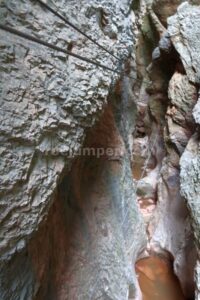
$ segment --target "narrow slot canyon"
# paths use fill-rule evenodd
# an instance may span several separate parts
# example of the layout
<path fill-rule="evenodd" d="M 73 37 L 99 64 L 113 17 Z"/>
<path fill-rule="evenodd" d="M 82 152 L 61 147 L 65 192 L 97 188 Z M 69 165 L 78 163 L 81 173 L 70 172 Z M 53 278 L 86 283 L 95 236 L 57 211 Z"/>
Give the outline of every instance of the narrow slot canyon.
<path fill-rule="evenodd" d="M 0 156 L 0 300 L 200 300 L 200 129 L 200 102 L 199 97 L 200 75 L 199 62 L 200 52 L 200 0 L 127 0 L 123 1 L 113 0 L 25 1 L 1 0 L 0 8 Z"/>
<path fill-rule="evenodd" d="M 137 73 L 142 83 L 136 87 L 136 103 L 138 112 L 135 129 L 133 136 L 132 171 L 139 208 L 144 220 L 147 236 L 147 245 L 144 251 L 139 255 L 135 267 L 143 299 L 147 300 L 162 299 L 196 299 L 194 278 L 197 253 L 195 248 L 193 232 L 189 218 L 189 208 L 181 194 L 180 187 L 180 158 L 189 140 L 195 132 L 195 124 L 193 116 L 193 111 L 198 99 L 198 87 L 188 80 L 185 69 L 178 53 L 169 39 L 169 35 L 163 24 L 166 24 L 166 14 L 175 9 L 176 4 L 174 0 L 174 6 L 169 8 L 164 2 L 162 8 L 155 3 L 154 10 L 149 9 L 149 18 L 144 19 L 139 33 L 136 53 Z M 140 24 L 140 15 L 136 13 Z M 157 15 L 153 12 L 157 11 Z"/>

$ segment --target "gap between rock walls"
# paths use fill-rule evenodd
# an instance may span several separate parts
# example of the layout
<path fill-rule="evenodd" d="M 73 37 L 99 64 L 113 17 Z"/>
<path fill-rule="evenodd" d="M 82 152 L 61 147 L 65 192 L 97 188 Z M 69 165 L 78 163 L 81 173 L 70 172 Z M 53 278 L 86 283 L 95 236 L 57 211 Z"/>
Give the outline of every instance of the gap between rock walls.
<path fill-rule="evenodd" d="M 190 214 L 185 199 L 181 196 L 180 187 L 180 159 L 190 139 L 195 131 L 195 122 L 192 114 L 198 98 L 198 87 L 189 81 L 180 57 L 171 40 L 167 28 L 167 17 L 175 13 L 177 8 L 181 1 L 174 1 L 170 4 L 160 1 L 155 1 L 151 4 L 146 5 L 145 1 L 138 1 L 134 9 L 137 17 L 138 33 L 136 59 L 138 77 L 143 80 L 141 85 L 136 86 L 135 97 L 138 112 L 135 130 L 133 134 L 132 172 L 136 187 L 137 199 L 146 227 L 148 242 L 145 251 L 141 253 L 136 264 L 136 271 L 144 299 L 194 299 L 195 289 L 195 268 L 197 257 Z M 166 277 L 171 273 L 175 280 Z"/>
<path fill-rule="evenodd" d="M 200 300 L 199 284 L 200 272 L 198 253 L 199 233 L 198 197 L 200 172 L 197 167 L 199 143 L 199 114 L 198 101 L 199 84 L 195 53 L 188 58 L 189 50 L 200 49 L 200 45 L 192 44 L 189 19 L 193 20 L 195 29 L 199 30 L 200 8 L 195 1 L 169 0 L 129 0 L 125 1 L 83 0 L 69 0 L 55 3 L 64 14 L 71 17 L 95 38 L 99 37 L 98 43 L 109 50 L 115 49 L 115 55 L 126 58 L 125 69 L 120 78 L 103 69 L 97 69 L 98 64 L 90 64 L 70 58 L 46 48 L 42 50 L 5 35 L 0 38 L 0 52 L 3 94 L 1 106 L 2 145 L 3 177 L 0 204 L 0 231 L 2 238 L 0 242 L 0 299 L 7 300 Z M 113 58 L 96 48 L 86 37 L 67 29 L 61 21 L 49 14 L 44 19 L 44 11 L 38 9 L 37 1 L 22 1 L 8 0 L 0 2 L 0 14 L 7 25 L 40 35 L 69 50 L 96 60 L 109 67 L 116 67 Z M 184 41 L 180 38 L 179 28 L 184 32 Z M 189 169 L 194 178 L 187 180 Z M 180 22 L 187 19 L 187 26 Z M 74 13 L 75 8 L 81 15 Z M 175 14 L 171 20 L 167 18 Z"/>

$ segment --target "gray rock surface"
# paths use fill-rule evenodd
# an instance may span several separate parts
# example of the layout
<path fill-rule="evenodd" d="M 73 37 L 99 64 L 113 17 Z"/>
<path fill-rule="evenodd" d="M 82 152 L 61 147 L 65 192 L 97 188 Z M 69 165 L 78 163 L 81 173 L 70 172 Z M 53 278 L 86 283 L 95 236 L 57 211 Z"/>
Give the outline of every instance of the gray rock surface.
<path fill-rule="evenodd" d="M 186 2 L 179 7 L 176 14 L 168 20 L 169 26 L 168 30 L 174 46 L 178 52 L 181 60 L 183 64 L 189 81 L 196 84 L 198 90 L 200 79 L 199 59 L 200 57 L 200 28 L 199 24 L 200 10 L 199 1 L 190 1 L 190 3 Z M 199 280 L 200 276 L 199 259 L 199 243 L 200 239 L 199 235 L 200 229 L 200 219 L 199 212 L 200 208 L 199 201 L 199 191 L 200 187 L 199 182 L 199 137 L 198 130 L 200 106 L 198 101 L 193 110 L 193 116 L 196 123 L 196 133 L 191 138 L 181 158 L 180 162 L 181 174 L 180 172 L 181 194 L 186 200 L 190 213 L 192 225 L 194 231 L 195 243 L 198 256 L 198 260 L 196 264 L 195 280 L 196 284 L 196 292 L 195 299 L 200 299 L 200 295 Z M 189 106 L 192 104 L 193 98 L 191 93 L 190 102 Z M 189 99 L 185 102 L 188 106 Z"/>
<path fill-rule="evenodd" d="M 195 299 L 198 300 L 200 299 L 200 285 L 199 287 L 200 269 L 199 261 L 200 257 L 199 250 L 200 245 L 199 244 L 200 238 L 199 234 L 200 230 L 200 202 L 199 195 L 200 191 L 199 178 L 200 156 L 199 151 L 199 140 L 197 135 L 195 134 L 191 139 L 187 146 L 187 147 L 182 157 L 180 162 L 181 166 L 181 191 L 187 202 L 190 212 L 192 221 L 192 225 L 194 230 L 195 244 L 197 249 L 198 259 L 196 265 L 195 280 L 196 284 Z"/>
<path fill-rule="evenodd" d="M 194 108 L 193 112 L 193 116 L 195 120 L 195 121 L 199 126 L 200 122 L 200 98 Z"/>
<path fill-rule="evenodd" d="M 199 64 L 200 56 L 199 52 L 200 42 L 200 26 L 199 22 L 200 14 L 200 9 L 199 5 L 194 5 L 187 3 L 189 2 L 185 2 L 179 6 L 176 14 L 168 19 L 168 31 L 170 35 L 172 41 L 181 58 L 183 64 L 188 77 L 191 82 L 196 83 L 200 83 L 200 75 Z"/>
<path fill-rule="evenodd" d="M 66 177 L 73 163 L 73 159 L 81 148 L 88 131 L 98 120 L 107 104 L 111 83 L 116 83 L 116 77 L 113 73 L 76 59 L 24 40 L 0 30 L 0 62 L 1 66 L 0 81 L 0 151 L 1 155 L 0 168 L 0 298 L 5 300 L 76 299 L 84 300 L 105 299 L 127 300 L 139 295 L 133 266 L 138 254 L 145 246 L 145 232 L 135 199 L 134 188 L 131 176 L 129 140 L 134 124 L 134 120 L 126 90 L 123 98 L 124 106 L 119 108 L 117 114 L 118 137 L 125 146 L 126 151 L 121 162 L 119 157 L 106 161 L 103 174 L 96 174 L 94 168 L 92 175 L 97 177 L 84 187 L 88 194 L 84 194 L 84 188 L 80 188 L 82 205 L 76 197 L 76 184 L 71 177 Z M 60 11 L 76 25 L 118 56 L 124 61 L 130 54 L 134 48 L 135 39 L 132 28 L 132 14 L 130 10 L 131 1 L 110 1 L 64 0 L 54 2 Z M 5 0 L 0 2 L 0 17 L 2 23 L 45 40 L 65 49 L 69 49 L 78 54 L 100 62 L 114 69 L 120 65 L 117 61 L 33 1 L 25 1 Z M 62 200 L 57 200 L 56 195 L 63 177 L 67 179 Z M 89 260 L 87 268 L 83 268 L 83 263 L 79 258 L 84 255 Z M 66 188 L 70 183 L 74 184 L 74 194 L 68 194 Z M 87 178 L 83 171 L 79 180 L 82 186 Z M 89 215 L 91 224 L 92 231 L 87 230 Z M 91 214 L 92 209 L 97 210 L 99 200 L 99 213 Z M 119 118 L 120 112 L 125 109 L 123 119 Z M 120 171 L 115 177 L 115 164 Z M 75 210 L 78 216 L 72 224 Z M 98 243 L 93 252 L 91 244 Z M 69 210 L 62 219 L 67 206 Z M 97 164 L 105 165 L 97 160 Z M 67 203 L 66 196 L 71 199 Z M 104 215 L 100 212 L 105 209 Z M 110 139 L 108 127 L 108 140 Z M 91 195 L 95 190 L 97 194 Z"/>
<path fill-rule="evenodd" d="M 1 212 L 0 227 L 0 250 L 1 258 L 7 258 L 19 249 L 24 247 L 28 238 L 36 229 L 47 213 L 56 187 L 63 169 L 69 167 L 71 160 L 81 146 L 85 135 L 85 130 L 93 125 L 101 112 L 106 102 L 113 74 L 110 72 L 73 58 L 26 41 L 0 30 L 1 82 L 0 88 L 1 96 L 0 110 L 1 126 L 1 162 L 0 173 Z M 72 50 L 76 53 L 101 62 L 115 69 L 117 65 L 115 60 L 51 14 L 32 1 L 19 1 L 10 0 L 0 2 L 0 17 L 3 23 L 57 45 L 66 49 L 71 42 Z M 131 16 L 129 12 L 130 1 L 125 1 L 120 4 L 116 1 L 75 1 L 61 2 L 57 1 L 57 5 L 62 13 L 98 41 L 119 56 L 126 58 L 133 44 L 133 33 L 131 29 Z M 97 16 L 102 9 L 106 10 L 109 26 L 114 26 L 117 35 L 115 39 L 111 39 L 105 35 L 100 26 Z"/>
<path fill-rule="evenodd" d="M 174 270 L 179 279 L 186 297 L 191 297 L 193 293 L 193 273 L 195 264 L 196 300 L 200 300 L 200 195 L 200 143 L 198 127 L 200 123 L 200 98 L 197 103 L 200 80 L 200 5 L 199 1 L 166 0 L 142 1 L 133 4 L 131 0 L 113 1 L 62 0 L 54 2 L 60 11 L 80 28 L 119 57 L 132 70 L 131 75 L 145 77 L 142 86 L 125 78 L 118 80 L 116 74 L 17 37 L 0 30 L 0 253 L 0 298 L 4 300 L 78 300 L 111 299 L 116 300 L 141 299 L 134 268 L 135 260 L 147 254 L 144 220 L 149 240 L 147 251 L 163 255 L 170 254 L 174 259 Z M 0 14 L 1 22 L 42 39 L 113 68 L 120 68 L 120 63 L 33 1 L 2 0 L 0 4 Z M 83 146 L 117 149 L 117 154 L 103 155 L 100 159 L 88 157 L 76 157 Z M 131 152 L 138 168 L 146 164 L 146 170 L 132 170 L 137 187 L 135 192 L 131 169 Z M 140 120 L 136 123 L 136 103 Z M 135 55 L 136 51 L 138 67 L 136 75 Z M 132 51 L 131 62 L 127 59 Z M 131 10 L 131 5 L 135 11 L 136 17 Z M 137 52 L 135 46 L 136 40 L 138 44 Z M 141 212 L 145 215 L 142 221 Z M 140 206 L 140 212 L 136 200 Z"/>
<path fill-rule="evenodd" d="M 199 29 L 198 18 L 194 15 L 193 28 L 189 24 L 189 19 L 191 19 L 194 12 L 198 15 L 199 7 L 186 3 L 179 6 L 177 14 L 169 19 L 169 30 L 167 26 L 167 17 L 176 12 L 177 6 L 183 1 L 165 1 L 160 0 L 152 2 L 152 9 L 148 11 L 153 23 L 148 25 L 145 29 L 152 33 L 156 29 L 157 36 L 161 36 L 159 42 L 154 32 L 152 58 L 146 71 L 143 71 L 144 77 L 143 85 L 145 86 L 150 78 L 151 82 L 146 90 L 147 94 L 141 91 L 139 95 L 138 107 L 142 104 L 141 112 L 145 125 L 141 130 L 141 118 L 138 119 L 138 137 L 135 141 L 135 151 L 134 155 L 140 163 L 133 165 L 135 168 L 139 167 L 146 171 L 142 173 L 143 177 L 141 181 L 139 172 L 133 171 L 137 181 L 137 193 L 141 211 L 146 222 L 149 241 L 148 246 L 144 255 L 158 255 L 173 260 L 173 269 L 179 280 L 186 298 L 194 298 L 194 272 L 196 261 L 196 252 L 191 224 L 191 217 L 185 200 L 180 191 L 180 158 L 186 148 L 187 144 L 195 129 L 194 118 L 198 119 L 198 106 L 197 102 L 198 96 L 196 81 L 191 82 L 189 66 L 185 67 L 184 55 L 189 46 L 193 56 L 198 57 Z M 139 147 L 140 140 L 145 140 L 145 146 L 148 150 L 144 163 L 143 154 Z M 141 62 L 147 61 L 147 55 L 141 51 L 138 61 L 141 69 Z M 148 49 L 147 37 L 143 33 L 143 43 Z M 159 29 L 162 24 L 166 25 L 167 30 L 163 32 Z M 186 11 L 184 13 L 183 7 L 187 8 L 188 15 L 185 22 Z M 156 139 L 158 139 L 154 147 L 152 147 Z M 143 20 L 143 27 L 147 21 Z M 182 14 L 179 21 L 180 10 Z M 194 44 L 191 38 L 195 39 Z M 196 104 L 194 114 L 193 109 Z M 186 73 L 182 66 L 183 63 Z M 150 156 L 149 163 L 147 160 Z M 155 17 L 155 12 L 158 18 Z"/>
<path fill-rule="evenodd" d="M 90 158 L 84 157 L 79 159 L 75 164 L 69 176 L 70 190 L 68 196 L 73 204 L 71 208 L 75 211 L 74 220 L 74 225 L 75 229 L 69 243 L 69 261 L 63 275 L 64 278 L 71 278 L 71 281 L 66 281 L 58 288 L 61 292 L 56 295 L 56 299 L 84 299 L 109 299 L 124 300 L 139 297 L 139 292 L 137 289 L 137 280 L 133 270 L 133 266 L 139 253 L 144 249 L 146 245 L 144 224 L 135 201 L 136 197 L 135 194 L 130 165 L 130 160 L 122 136 L 127 134 L 127 121 L 131 122 L 124 110 L 122 106 L 118 104 L 117 110 L 114 109 L 114 118 L 110 107 L 106 108 L 105 113 L 95 127 L 88 136 L 86 141 L 87 146 L 92 145 L 96 147 L 110 148 L 115 149 L 115 154 L 110 156 L 106 155 L 100 158 Z M 126 123 L 122 122 L 119 110 L 124 112 L 123 116 L 127 116 Z M 129 101 L 129 110 L 132 108 Z M 65 193 L 64 189 L 61 193 Z M 121 153 L 120 156 L 116 153 Z"/>

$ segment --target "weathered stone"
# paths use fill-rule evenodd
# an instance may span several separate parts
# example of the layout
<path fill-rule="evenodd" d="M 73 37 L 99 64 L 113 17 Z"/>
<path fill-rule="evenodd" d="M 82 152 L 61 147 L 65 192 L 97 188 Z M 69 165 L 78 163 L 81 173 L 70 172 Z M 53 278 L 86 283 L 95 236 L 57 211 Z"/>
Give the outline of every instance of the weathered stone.
<path fill-rule="evenodd" d="M 200 234 L 199 236 L 200 228 L 200 201 L 199 196 L 200 190 L 199 179 L 200 173 L 199 175 L 200 160 L 199 147 L 199 143 L 197 134 L 195 134 L 190 140 L 184 153 L 181 158 L 180 164 L 181 166 L 181 192 L 187 201 L 188 206 L 191 214 L 192 224 L 194 231 L 195 242 L 197 250 L 198 256 L 198 260 L 196 266 L 195 283 L 196 281 L 196 294 L 195 299 L 199 299 L 200 295 L 199 280 L 200 274 L 199 259 L 199 248 Z"/>
<path fill-rule="evenodd" d="M 194 108 L 193 112 L 193 116 L 194 118 L 196 123 L 199 124 L 200 124 L 200 98 Z"/>
<path fill-rule="evenodd" d="M 55 289 L 54 283 L 62 279 L 63 270 L 60 265 L 66 266 L 65 272 L 70 276 L 71 268 L 67 269 L 66 261 L 71 253 L 64 241 L 68 219 L 61 225 L 62 211 L 66 203 L 55 214 L 54 224 L 61 233 L 58 237 L 54 236 L 51 220 L 46 224 L 45 220 L 53 203 L 55 203 L 55 194 L 64 174 L 68 172 L 75 157 L 82 146 L 87 132 L 98 120 L 106 106 L 111 85 L 115 84 L 117 75 L 112 72 L 17 37 L 0 30 L 0 41 L 1 80 L 0 89 L 1 98 L 0 107 L 1 152 L 0 223 L 0 298 L 6 300 L 52 299 L 73 299 L 74 286 L 72 282 L 69 291 Z M 106 295 L 122 300 L 126 300 L 130 289 L 136 294 L 136 277 L 131 266 L 141 248 L 145 246 L 145 231 L 135 249 L 135 238 L 141 231 L 142 222 L 135 199 L 131 174 L 127 182 L 125 176 L 130 168 L 130 160 L 127 155 L 122 166 L 118 163 L 120 170 L 117 183 L 113 172 L 108 168 L 107 180 L 110 182 L 109 186 L 103 183 L 102 201 L 109 198 L 109 218 L 98 220 L 100 228 L 99 246 L 105 237 L 106 241 L 91 258 L 96 262 L 88 282 L 87 271 L 83 274 L 76 271 L 74 276 L 80 287 L 78 299 L 83 300 Z M 131 0 L 120 3 L 116 1 L 81 1 L 73 0 L 69 1 L 55 1 L 58 10 L 81 29 L 124 61 L 134 49 L 134 36 L 132 28 L 133 15 L 130 10 Z M 0 1 L 0 18 L 4 24 L 35 36 L 41 39 L 115 69 L 119 65 L 118 61 L 71 28 L 51 13 L 41 7 L 36 1 Z M 134 119 L 123 116 L 126 126 L 131 131 L 123 135 L 126 140 L 132 134 Z M 103 22 L 104 28 L 98 21 L 98 11 L 106 11 Z M 112 242 L 104 236 L 109 226 L 113 232 Z M 100 281 L 94 282 L 95 278 L 92 274 L 99 274 L 96 265 L 97 261 L 100 266 Z M 113 184 L 118 187 L 122 186 L 121 196 L 116 194 Z M 77 268 L 75 252 L 70 258 L 74 263 L 73 268 Z M 56 242 L 63 247 L 60 251 L 62 257 L 58 255 Z M 124 203 L 128 203 L 135 209 L 127 214 L 128 206 Z M 124 233 L 128 225 L 130 231 L 129 240 Z M 130 107 L 126 107 L 127 114 L 133 115 Z M 116 223 L 121 233 L 114 234 L 113 227 L 117 231 Z M 92 247 L 86 232 L 87 246 Z M 108 224 L 113 212 L 113 225 Z M 113 161 L 120 161 L 120 157 L 113 157 Z M 113 271 L 104 268 L 113 265 Z M 121 227 L 118 222 L 125 218 Z M 82 197 L 85 202 L 90 195 Z M 100 182 L 106 179 L 97 176 Z M 115 165 L 111 160 L 107 165 Z M 112 208 L 116 205 L 115 214 Z M 124 235 L 123 246 L 121 239 Z M 80 215 L 80 229 L 82 220 Z M 127 223 L 131 217 L 131 224 Z M 45 241 L 44 246 L 40 239 Z M 54 257 L 55 252 L 58 257 Z M 78 267 L 82 268 L 78 262 Z"/>
<path fill-rule="evenodd" d="M 182 3 L 178 9 L 176 14 L 168 19 L 168 31 L 174 46 L 178 52 L 180 56 L 189 80 L 194 83 L 200 83 L 200 75 L 199 64 L 200 56 L 199 52 L 200 42 L 200 26 L 199 22 L 200 14 L 200 6 L 192 5 L 187 2 Z"/>
<path fill-rule="evenodd" d="M 151 84 L 146 90 L 148 94 L 147 106 L 146 110 L 149 117 L 144 116 L 148 123 L 149 129 L 146 128 L 145 134 L 149 137 L 142 137 L 148 142 L 146 160 L 143 159 L 143 153 L 138 151 L 139 147 L 136 150 L 134 154 L 142 163 L 140 167 L 145 170 L 142 180 L 137 181 L 137 187 L 138 199 L 140 206 L 140 210 L 143 215 L 146 222 L 149 242 L 146 251 L 143 255 L 157 254 L 163 256 L 167 259 L 171 256 L 175 273 L 178 277 L 182 288 L 186 298 L 192 298 L 194 295 L 194 271 L 197 257 L 193 234 L 190 214 L 185 200 L 180 193 L 180 158 L 185 149 L 189 140 L 195 129 L 193 114 L 193 109 L 197 100 L 197 89 L 195 83 L 191 83 L 187 70 L 185 75 L 185 73 L 182 63 L 184 64 L 182 55 L 178 56 L 173 47 L 177 48 L 172 36 L 168 31 L 163 32 L 160 41 L 154 48 L 153 57 L 153 61 L 147 69 Z M 159 19 L 166 25 L 167 17 L 176 12 L 176 8 L 182 1 L 154 1 L 152 8 L 159 18 L 157 20 L 151 9 L 149 11 L 154 28 L 160 36 L 162 32 L 160 25 Z M 154 170 L 150 169 L 147 160 L 153 157 L 155 158 Z M 146 203 L 150 196 L 153 204 Z M 140 97 L 145 95 L 141 92 Z M 156 2 L 157 12 L 155 8 L 155 3 Z M 140 99 L 140 103 L 145 102 Z M 151 148 L 155 142 L 155 147 Z M 133 171 L 133 174 L 139 172 Z M 164 139 L 165 145 L 162 144 Z"/>
<path fill-rule="evenodd" d="M 16 37 L 1 30 L 1 98 L 0 112 L 1 118 L 2 155 L 1 178 L 1 201 L 8 204 L 0 222 L 8 224 L 1 226 L 2 243 L 7 247 L 0 247 L 0 253 L 9 257 L 9 253 L 14 252 L 18 242 L 30 236 L 31 231 L 34 232 L 47 212 L 60 175 L 63 169 L 70 165 L 71 159 L 82 145 L 85 135 L 84 131 L 93 125 L 106 103 L 112 76 L 111 72 L 97 68 L 95 66 L 70 57 L 59 57 L 59 53 Z M 115 68 L 115 61 L 107 54 L 61 21 L 56 17 L 36 3 L 23 1 L 19 4 L 15 0 L 1 1 L 1 19 L 7 24 L 30 34 L 34 34 L 43 39 L 66 49 L 68 42 L 74 41 L 73 51 L 92 59 L 100 58 L 102 63 Z M 87 28 L 91 35 L 107 48 L 111 47 L 119 54 L 125 57 L 128 53 L 127 49 L 133 42 L 133 35 L 131 29 L 131 16 L 127 13 L 129 9 L 129 2 L 120 7 L 117 2 L 81 2 L 73 1 L 66 5 L 57 3 L 58 9 L 69 17 L 84 30 Z M 95 8 L 107 7 L 109 23 L 121 28 L 118 38 L 118 45 L 105 38 L 96 21 Z M 17 220 L 20 231 L 11 227 L 9 230 L 9 222 L 13 222 L 16 212 L 22 216 Z M 86 15 L 90 8 L 93 12 L 89 19 Z M 80 12 L 76 17 L 74 13 L 74 7 Z M 28 210 L 29 206 L 29 216 L 23 213 L 24 209 Z M 59 162 L 59 169 L 54 167 Z M 126 40 L 127 48 L 123 47 Z M 33 206 L 32 203 L 38 204 Z"/>
<path fill-rule="evenodd" d="M 180 73 L 176 72 L 170 81 L 169 86 L 169 98 L 171 101 L 171 105 L 175 108 L 172 114 L 171 115 L 172 119 L 183 127 L 187 127 L 192 125 L 194 122 L 193 115 L 192 117 L 192 112 L 197 100 L 197 89 L 194 85 L 190 83 L 187 76 Z M 181 121 L 180 118 L 180 113 L 182 116 Z"/>
<path fill-rule="evenodd" d="M 172 43 L 170 39 L 169 33 L 167 31 L 161 38 L 159 42 L 159 49 L 165 53 L 167 54 L 171 54 L 170 53 L 172 50 Z"/>
<path fill-rule="evenodd" d="M 119 1 L 64 0 L 56 4 L 61 12 L 85 32 L 126 62 L 126 67 L 138 82 L 123 76 L 117 82 L 117 75 L 61 53 L 53 51 L 0 31 L 0 60 L 1 64 L 0 141 L 1 168 L 0 173 L 0 236 L 0 298 L 4 300 L 39 300 L 48 299 L 64 300 L 113 299 L 117 300 L 142 299 L 133 265 L 139 257 L 158 254 L 173 263 L 173 271 L 177 275 L 186 298 L 194 298 L 194 277 L 196 286 L 196 300 L 200 300 L 199 234 L 200 230 L 199 201 L 200 156 L 199 149 L 200 99 L 197 103 L 200 78 L 199 60 L 200 32 L 200 1 L 165 0 Z M 0 4 L 0 17 L 3 23 L 41 38 L 63 48 L 118 70 L 124 70 L 118 61 L 38 5 L 36 1 L 30 1 L 2 0 Z M 175 13 L 169 20 L 167 29 L 167 18 Z"/>

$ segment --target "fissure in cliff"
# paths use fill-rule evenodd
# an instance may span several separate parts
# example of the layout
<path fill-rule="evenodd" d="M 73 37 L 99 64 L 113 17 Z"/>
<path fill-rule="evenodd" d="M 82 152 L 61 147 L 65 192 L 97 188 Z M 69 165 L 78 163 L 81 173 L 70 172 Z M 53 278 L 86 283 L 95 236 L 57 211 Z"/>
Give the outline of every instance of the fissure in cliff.
<path fill-rule="evenodd" d="M 198 90 L 195 84 L 190 83 L 180 57 L 172 42 L 168 31 L 163 26 L 151 7 L 147 7 L 147 13 L 141 21 L 141 14 L 139 14 L 138 21 L 141 29 L 138 36 L 137 55 L 138 76 L 145 79 L 142 85 L 138 86 L 136 99 L 138 114 L 136 125 L 136 135 L 133 142 L 133 156 L 132 165 L 133 175 L 137 188 L 137 200 L 146 225 L 146 229 L 148 240 L 147 246 L 144 252 L 140 254 L 136 266 L 140 284 L 144 299 L 194 299 L 195 286 L 194 281 L 194 273 L 196 261 L 196 252 L 192 227 L 189 211 L 185 200 L 182 196 L 180 190 L 180 158 L 189 140 L 196 130 L 192 113 L 198 98 Z M 169 12 L 166 4 L 160 10 L 161 20 L 166 17 Z"/>
<path fill-rule="evenodd" d="M 51 1 L 1 0 L 0 5 L 0 63 L 0 95 L 0 128 L 1 178 L 0 197 L 0 299 L 5 300 L 166 300 L 199 299 L 199 280 L 200 276 L 199 257 L 199 182 L 200 164 L 198 127 L 200 111 L 198 99 L 199 86 L 200 8 L 198 1 L 164 0 L 117 1 L 85 0 L 56 1 L 56 11 Z"/>

